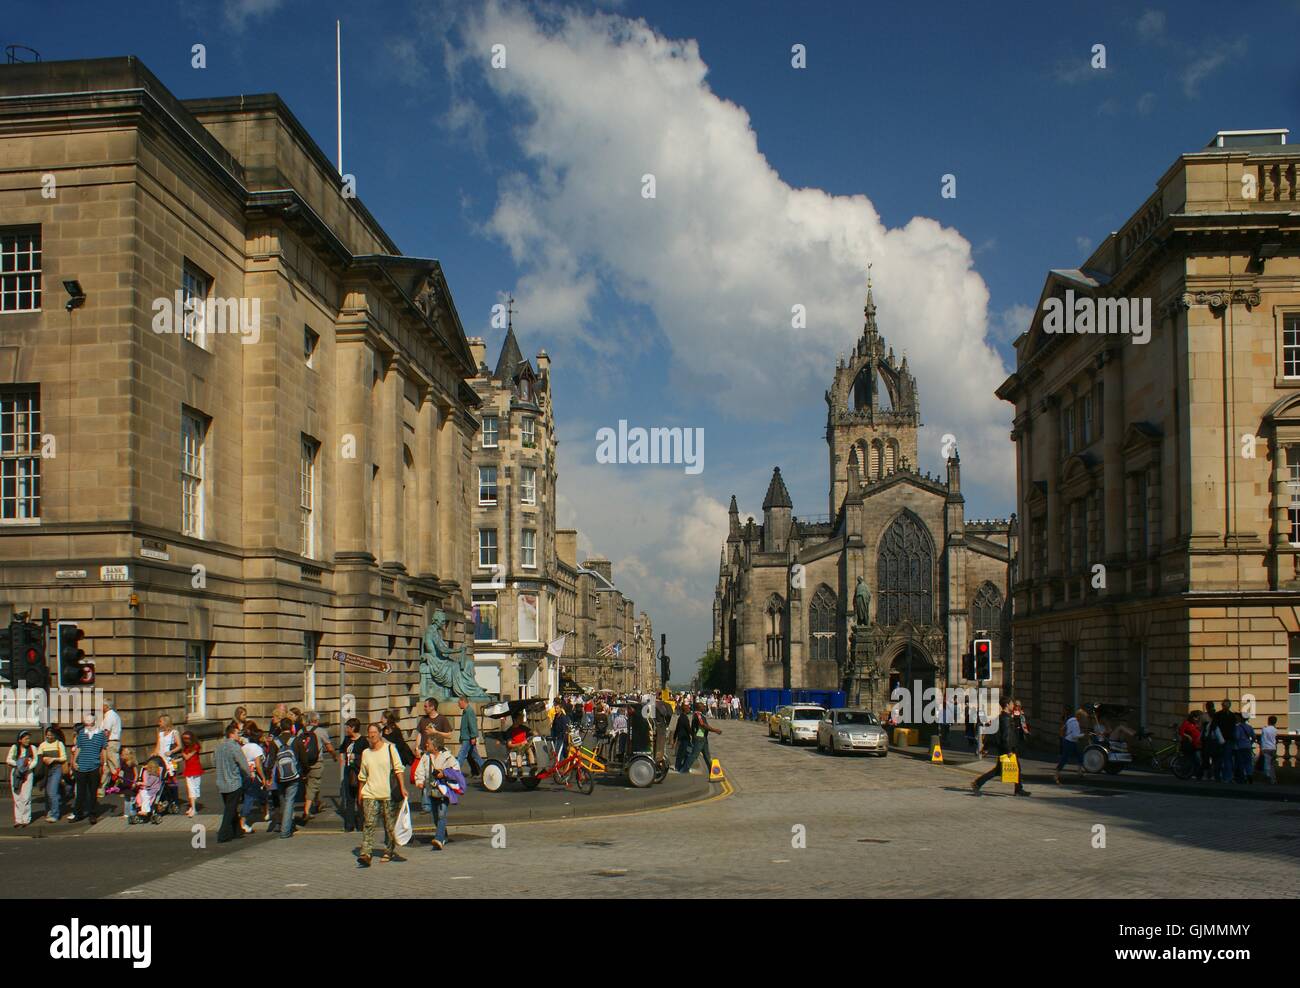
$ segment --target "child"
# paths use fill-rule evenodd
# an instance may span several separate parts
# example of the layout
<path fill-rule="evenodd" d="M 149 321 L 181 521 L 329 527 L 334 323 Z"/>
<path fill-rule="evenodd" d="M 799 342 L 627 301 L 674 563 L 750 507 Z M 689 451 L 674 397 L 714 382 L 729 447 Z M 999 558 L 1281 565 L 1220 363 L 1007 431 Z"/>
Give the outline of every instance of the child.
<path fill-rule="evenodd" d="M 129 748 L 122 748 L 120 755 L 120 763 L 117 779 L 117 787 L 124 797 L 124 814 L 127 825 L 132 825 L 138 822 L 137 790 L 139 782 L 139 774 L 133 751 Z"/>
<path fill-rule="evenodd" d="M 201 746 L 190 731 L 182 733 L 182 746 L 181 751 L 184 761 L 183 776 L 185 781 L 189 805 L 185 816 L 193 817 L 196 812 L 198 800 L 201 794 L 201 779 L 203 772 L 201 765 Z"/>
<path fill-rule="evenodd" d="M 137 802 L 141 822 L 146 819 L 153 823 L 161 823 L 160 816 L 156 811 L 156 804 L 161 797 L 166 770 L 161 759 L 156 755 L 146 761 L 141 768 L 138 787 Z"/>

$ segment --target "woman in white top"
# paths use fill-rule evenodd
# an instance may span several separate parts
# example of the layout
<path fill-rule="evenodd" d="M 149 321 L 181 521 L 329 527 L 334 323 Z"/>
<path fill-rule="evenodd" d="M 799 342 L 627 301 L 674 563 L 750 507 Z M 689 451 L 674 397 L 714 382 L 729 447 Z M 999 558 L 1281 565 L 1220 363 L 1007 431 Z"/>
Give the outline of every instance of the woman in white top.
<path fill-rule="evenodd" d="M 34 781 L 34 770 L 37 759 L 35 747 L 31 744 L 31 731 L 23 730 L 18 733 L 15 744 L 9 749 L 6 762 L 10 769 L 10 782 L 14 805 L 14 828 L 22 828 L 31 824 L 31 800 Z"/>
<path fill-rule="evenodd" d="M 163 761 L 168 770 L 168 774 L 171 774 L 171 755 L 173 751 L 179 752 L 181 742 L 179 733 L 174 727 L 171 718 L 166 715 L 159 717 L 158 726 L 158 738 L 155 752 Z"/>

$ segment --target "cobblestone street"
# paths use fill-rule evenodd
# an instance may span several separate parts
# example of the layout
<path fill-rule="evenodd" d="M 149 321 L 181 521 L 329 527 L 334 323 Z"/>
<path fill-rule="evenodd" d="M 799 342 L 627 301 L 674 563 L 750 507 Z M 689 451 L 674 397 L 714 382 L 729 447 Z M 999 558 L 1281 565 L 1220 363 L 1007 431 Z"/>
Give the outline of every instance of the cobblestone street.
<path fill-rule="evenodd" d="M 1039 896 L 1116 898 L 1194 896 L 1213 886 L 1220 897 L 1293 898 L 1300 895 L 1299 810 L 1283 803 L 1038 785 L 1029 799 L 1013 799 L 1008 788 L 993 782 L 977 800 L 965 789 L 971 774 L 892 754 L 885 759 L 835 758 L 769 741 L 761 725 L 723 721 L 713 752 L 723 764 L 731 791 L 707 802 L 627 816 L 505 825 L 495 843 L 491 826 L 453 828 L 454 842 L 443 852 L 432 852 L 423 833 L 405 851 L 407 862 L 356 868 L 356 836 L 312 828 L 287 842 L 258 833 L 236 849 L 189 850 L 189 830 L 95 828 L 72 838 L 0 841 L 5 858 L 19 850 L 48 895 L 84 895 L 85 863 L 125 852 L 156 864 L 154 877 L 118 888 L 97 887 L 94 894 L 177 899 L 243 896 L 504 896 L 534 894 L 616 897 L 707 896 Z"/>

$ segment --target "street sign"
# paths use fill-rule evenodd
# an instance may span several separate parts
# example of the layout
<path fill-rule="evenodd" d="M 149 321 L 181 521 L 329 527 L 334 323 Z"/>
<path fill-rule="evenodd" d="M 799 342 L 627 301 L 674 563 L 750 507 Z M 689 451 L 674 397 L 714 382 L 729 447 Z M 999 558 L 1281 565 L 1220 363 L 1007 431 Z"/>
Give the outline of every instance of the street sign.
<path fill-rule="evenodd" d="M 129 567 L 122 565 L 106 565 L 100 567 L 100 580 L 106 582 L 112 582 L 125 581 L 129 580 Z"/>
<path fill-rule="evenodd" d="M 389 662 L 341 650 L 334 650 L 333 655 L 334 660 L 342 664 L 346 667 L 361 671 L 385 673 L 390 672 L 391 666 Z"/>

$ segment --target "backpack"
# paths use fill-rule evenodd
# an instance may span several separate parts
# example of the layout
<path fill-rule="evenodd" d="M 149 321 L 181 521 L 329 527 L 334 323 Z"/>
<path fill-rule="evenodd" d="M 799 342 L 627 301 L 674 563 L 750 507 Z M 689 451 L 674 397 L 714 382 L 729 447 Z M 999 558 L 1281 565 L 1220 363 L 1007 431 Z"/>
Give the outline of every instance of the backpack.
<path fill-rule="evenodd" d="M 303 736 L 304 746 L 306 753 L 306 760 L 309 767 L 314 765 L 319 761 L 320 753 L 320 749 L 319 740 L 314 730 L 307 730 Z"/>
<path fill-rule="evenodd" d="M 275 757 L 275 774 L 278 781 L 283 782 L 290 782 L 298 780 L 300 776 L 300 768 L 297 755 L 293 749 L 292 743 L 281 743 Z"/>

